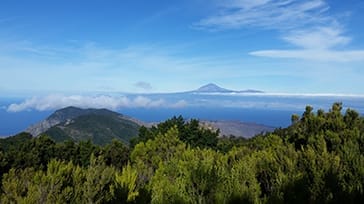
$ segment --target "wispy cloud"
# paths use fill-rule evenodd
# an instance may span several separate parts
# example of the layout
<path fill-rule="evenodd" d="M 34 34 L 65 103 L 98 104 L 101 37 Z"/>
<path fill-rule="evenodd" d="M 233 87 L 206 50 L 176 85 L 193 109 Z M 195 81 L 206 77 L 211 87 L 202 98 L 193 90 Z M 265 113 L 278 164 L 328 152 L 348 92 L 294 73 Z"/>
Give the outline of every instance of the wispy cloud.
<path fill-rule="evenodd" d="M 103 95 L 99 96 L 94 96 L 72 95 L 68 96 L 64 95 L 59 95 L 50 95 L 43 97 L 33 97 L 24 101 L 20 103 L 16 103 L 12 104 L 7 107 L 7 111 L 12 112 L 19 112 L 29 110 L 35 110 L 39 111 L 54 110 L 62 108 L 69 106 L 74 106 L 84 108 L 105 108 L 113 110 L 117 110 L 123 108 L 152 108 L 163 107 L 178 108 L 186 106 L 188 104 L 184 101 L 168 102 L 163 99 L 158 99 L 154 100 L 150 98 L 143 96 L 137 96 L 133 97 L 121 96 L 120 97 Z"/>
<path fill-rule="evenodd" d="M 323 23 L 329 21 L 329 17 L 322 14 L 329 8 L 326 2 L 322 0 L 311 0 L 307 1 L 293 0 L 257 0 L 253 1 L 249 0 L 229 0 L 219 2 L 219 11 L 215 14 L 202 20 L 195 25 L 198 27 L 208 29 L 222 29 L 239 28 L 247 26 L 274 29 L 287 29 L 300 27 L 312 24 Z"/>
<path fill-rule="evenodd" d="M 279 31 L 282 33 L 281 39 L 296 47 L 296 49 L 284 49 L 286 50 L 277 49 L 261 50 L 250 52 L 251 55 L 255 56 L 277 58 L 291 58 L 307 60 L 313 60 L 339 62 L 364 61 L 364 50 L 349 50 L 344 47 L 352 41 L 351 37 L 345 34 L 343 27 L 338 20 L 329 14 L 330 5 L 324 0 L 311 0 L 307 1 L 293 0 L 259 0 L 255 1 L 243 0 L 232 0 L 230 1 L 223 1 L 217 14 L 213 15 L 202 20 L 195 25 L 200 28 L 212 30 L 231 29 L 237 29 L 247 27 L 253 27 L 263 29 L 271 29 Z"/>

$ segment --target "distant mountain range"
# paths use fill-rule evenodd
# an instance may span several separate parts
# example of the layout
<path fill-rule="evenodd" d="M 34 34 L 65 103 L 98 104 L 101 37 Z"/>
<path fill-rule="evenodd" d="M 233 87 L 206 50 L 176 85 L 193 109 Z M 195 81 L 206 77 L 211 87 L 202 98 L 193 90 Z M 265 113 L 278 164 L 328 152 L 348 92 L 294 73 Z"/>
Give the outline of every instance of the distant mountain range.
<path fill-rule="evenodd" d="M 202 93 L 264 93 L 263 91 L 257 90 L 247 89 L 249 90 L 243 90 L 239 91 L 226 89 L 219 86 L 213 83 L 209 83 L 191 92 Z"/>
<path fill-rule="evenodd" d="M 103 145 L 109 143 L 114 139 L 120 140 L 127 144 L 131 138 L 137 136 L 141 126 L 151 127 L 153 125 L 157 125 L 157 123 L 145 123 L 136 119 L 127 116 L 105 109 L 83 109 L 75 107 L 68 107 L 56 111 L 46 119 L 37 124 L 31 126 L 25 131 L 35 136 L 45 134 L 49 136 L 57 142 L 68 140 L 79 141 L 90 140 L 96 144 Z M 233 136 L 249 138 L 257 134 L 264 132 L 269 132 L 275 129 L 272 127 L 250 123 L 245 123 L 237 121 L 201 121 L 201 126 L 211 129 L 220 129 L 220 136 Z"/>

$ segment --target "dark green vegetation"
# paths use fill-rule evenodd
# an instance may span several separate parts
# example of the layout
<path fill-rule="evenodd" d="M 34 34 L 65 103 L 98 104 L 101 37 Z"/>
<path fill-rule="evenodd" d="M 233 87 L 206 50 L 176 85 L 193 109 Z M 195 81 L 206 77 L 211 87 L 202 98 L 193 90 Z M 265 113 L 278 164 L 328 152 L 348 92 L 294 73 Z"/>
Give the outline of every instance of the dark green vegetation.
<path fill-rule="evenodd" d="M 104 145 L 109 143 L 114 139 L 120 140 L 127 144 L 130 139 L 138 134 L 141 123 L 135 120 L 115 112 L 110 111 L 106 109 L 81 109 L 73 107 L 68 107 L 57 111 L 39 124 L 32 127 L 28 131 L 35 135 L 42 134 L 47 135 L 56 142 L 62 142 L 67 140 L 71 140 L 77 142 L 90 140 L 93 144 Z"/>
<path fill-rule="evenodd" d="M 138 138 L 133 140 L 129 148 L 117 140 L 103 147 L 94 145 L 90 142 L 70 142 L 56 143 L 47 136 L 32 138 L 24 134 L 1 140 L 0 160 L 1 184 L 1 203 L 167 203 L 364 203 L 364 119 L 356 112 L 349 109 L 342 113 L 342 105 L 336 102 L 328 113 L 320 110 L 314 113 L 312 107 L 307 107 L 302 116 L 292 115 L 292 124 L 289 128 L 278 129 L 272 133 L 257 136 L 251 139 L 233 138 L 217 138 L 218 132 L 202 129 L 195 120 L 187 122 L 181 117 L 171 119 L 151 129 L 141 128 Z"/>
<path fill-rule="evenodd" d="M 140 126 L 134 122 L 120 118 L 117 116 L 111 117 L 108 115 L 101 115 L 91 114 L 77 117 L 70 122 L 64 122 L 47 130 L 44 134 L 49 136 L 56 141 L 64 141 L 70 139 L 76 141 L 90 140 L 96 144 L 103 145 L 109 143 L 114 139 L 118 139 L 123 141 L 127 144 L 131 137 L 138 135 L 138 130 Z"/>

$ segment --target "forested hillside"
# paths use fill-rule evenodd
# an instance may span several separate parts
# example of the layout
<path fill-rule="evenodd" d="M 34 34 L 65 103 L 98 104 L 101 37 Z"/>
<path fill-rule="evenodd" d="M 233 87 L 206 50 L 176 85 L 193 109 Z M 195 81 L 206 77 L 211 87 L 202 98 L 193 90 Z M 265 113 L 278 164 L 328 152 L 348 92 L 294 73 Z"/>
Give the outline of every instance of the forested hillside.
<path fill-rule="evenodd" d="M 364 120 L 356 111 L 349 109 L 343 111 L 341 103 L 335 103 L 329 111 L 318 110 L 314 112 L 312 107 L 308 106 L 302 116 L 292 115 L 292 126 L 249 139 L 237 138 L 217 138 L 219 132 L 201 128 L 197 120 L 186 121 L 181 117 L 175 117 L 150 129 L 143 127 L 139 130 L 139 137 L 131 141 L 129 147 L 115 140 L 111 143 L 101 147 L 88 142 L 75 143 L 71 141 L 57 143 L 46 136 L 34 138 L 24 134 L 0 140 L 0 176 L 2 180 L 0 196 L 1 203 L 215 203 L 364 203 Z"/>

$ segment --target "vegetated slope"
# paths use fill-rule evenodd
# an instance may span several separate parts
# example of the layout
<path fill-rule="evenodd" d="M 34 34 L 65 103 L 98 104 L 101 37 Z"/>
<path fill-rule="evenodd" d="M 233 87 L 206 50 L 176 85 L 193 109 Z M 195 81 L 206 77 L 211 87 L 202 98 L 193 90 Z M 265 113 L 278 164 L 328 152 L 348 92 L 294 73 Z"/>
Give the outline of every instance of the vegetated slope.
<path fill-rule="evenodd" d="M 96 112 L 96 110 L 88 109 L 82 109 L 74 107 L 65 107 L 67 108 L 60 109 L 56 111 L 46 119 L 40 122 L 29 127 L 24 132 L 28 132 L 34 136 L 37 136 L 42 133 L 46 131 L 50 128 L 67 120 L 75 118 L 79 116 L 88 114 L 91 112 Z"/>
<path fill-rule="evenodd" d="M 4 138 L 0 138 L 0 151 L 4 150 L 5 151 L 9 150 L 9 148 L 13 147 L 17 147 L 18 145 L 19 144 L 24 143 L 24 142 L 29 140 L 32 139 L 32 136 L 28 133 L 23 132 L 16 135 Z"/>
<path fill-rule="evenodd" d="M 83 109 L 72 107 L 68 107 L 57 111 L 45 120 L 40 123 L 29 128 L 28 131 L 34 135 L 45 134 L 49 135 L 53 139 L 58 142 L 68 140 L 78 141 L 89 140 L 96 144 L 103 145 L 111 142 L 112 139 L 119 139 L 128 144 L 130 138 L 137 135 L 142 122 L 136 120 L 118 113 L 105 109 Z"/>
<path fill-rule="evenodd" d="M 71 139 L 76 141 L 87 140 L 91 140 L 93 143 L 103 145 L 111 142 L 113 138 L 119 139 L 128 144 L 130 138 L 138 135 L 138 131 L 140 126 L 132 121 L 124 119 L 118 116 L 117 116 L 90 114 L 91 115 L 84 115 L 57 125 L 49 129 L 44 133 L 48 135 L 56 141 L 63 141 L 67 139 Z"/>

